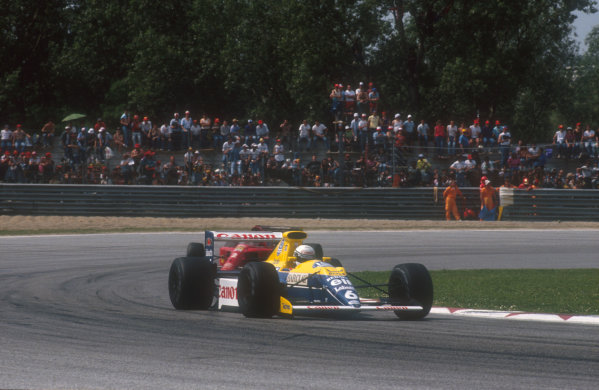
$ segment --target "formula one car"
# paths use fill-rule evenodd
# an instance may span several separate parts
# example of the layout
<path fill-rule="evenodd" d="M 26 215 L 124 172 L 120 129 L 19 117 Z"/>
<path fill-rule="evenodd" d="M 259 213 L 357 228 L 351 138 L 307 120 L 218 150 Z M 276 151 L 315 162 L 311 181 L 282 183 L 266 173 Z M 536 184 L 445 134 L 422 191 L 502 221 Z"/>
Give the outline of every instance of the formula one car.
<path fill-rule="evenodd" d="M 225 232 L 205 231 L 205 244 L 189 243 L 186 257 L 175 258 L 170 268 L 168 285 L 171 302 L 176 309 L 223 310 L 239 311 L 247 317 L 269 318 L 275 315 L 290 317 L 300 314 L 331 312 L 354 312 L 372 310 L 393 311 L 400 319 L 419 319 L 425 317 L 431 309 L 433 297 L 433 287 L 430 275 L 425 266 L 415 263 L 400 264 L 394 267 L 387 284 L 373 285 L 347 272 L 337 259 L 323 256 L 322 247 L 318 244 L 303 244 L 308 235 L 304 231 L 272 232 Z M 386 296 L 376 300 L 359 298 L 356 288 L 371 287 L 384 292 Z M 358 286 L 353 285 L 348 275 L 365 284 Z M 215 247 L 217 242 L 225 242 L 222 248 Z"/>

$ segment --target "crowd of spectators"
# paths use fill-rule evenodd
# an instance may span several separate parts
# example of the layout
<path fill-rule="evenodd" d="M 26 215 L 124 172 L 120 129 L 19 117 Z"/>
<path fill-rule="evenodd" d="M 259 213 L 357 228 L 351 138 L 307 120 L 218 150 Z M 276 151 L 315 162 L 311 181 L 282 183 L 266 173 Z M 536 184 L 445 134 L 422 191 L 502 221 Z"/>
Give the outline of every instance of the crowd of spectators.
<path fill-rule="evenodd" d="M 496 186 L 505 185 L 550 188 L 599 188 L 599 169 L 597 162 L 599 136 L 588 124 L 583 132 L 581 122 L 573 128 L 560 126 L 551 142 L 544 145 L 524 145 L 522 141 L 513 142 L 509 127 L 499 121 L 474 119 L 470 125 L 450 121 L 445 124 L 438 119 L 432 127 L 422 118 L 417 124 L 411 115 L 378 113 L 379 95 L 375 87 L 360 82 L 358 90 L 337 83 L 330 94 L 332 116 L 330 121 L 307 120 L 294 124 L 286 119 L 272 130 L 264 120 L 222 120 L 204 115 L 197 121 L 187 110 L 181 118 L 176 112 L 171 119 L 159 126 L 146 117 L 124 111 L 119 120 L 119 127 L 110 132 L 101 117 L 89 128 L 68 123 L 59 135 L 55 124 L 49 120 L 38 132 L 28 132 L 19 125 L 13 130 L 6 124 L 0 135 L 0 180 L 5 182 L 30 183 L 154 184 L 228 186 L 250 185 L 335 186 L 405 186 L 447 186 L 454 179 L 460 187 L 478 186 L 482 176 L 486 177 Z M 545 169 L 548 159 L 577 160 L 578 165 L 572 173 L 560 168 Z M 59 147 L 63 154 L 55 153 Z"/>

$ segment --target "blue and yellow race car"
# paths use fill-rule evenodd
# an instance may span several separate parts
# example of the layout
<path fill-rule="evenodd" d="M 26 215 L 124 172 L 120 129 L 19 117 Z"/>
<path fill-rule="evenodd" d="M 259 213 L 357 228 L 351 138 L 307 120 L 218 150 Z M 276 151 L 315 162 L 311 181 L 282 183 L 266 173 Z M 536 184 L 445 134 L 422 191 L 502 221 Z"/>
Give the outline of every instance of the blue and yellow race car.
<path fill-rule="evenodd" d="M 170 268 L 168 284 L 171 302 L 176 309 L 223 310 L 236 310 L 248 317 L 268 318 L 277 315 L 289 317 L 300 314 L 329 312 L 392 311 L 401 319 L 419 319 L 425 317 L 431 309 L 433 297 L 433 287 L 430 275 L 425 266 L 415 263 L 400 264 L 394 267 L 387 284 L 373 285 L 347 272 L 337 259 L 323 256 L 322 247 L 318 244 L 304 244 L 307 233 L 300 231 L 274 232 L 222 232 L 206 231 L 205 244 L 189 243 L 187 256 L 175 259 Z M 235 250 L 261 245 L 267 245 L 273 248 L 268 258 L 249 261 L 235 269 L 222 269 L 223 260 L 217 253 L 216 243 L 224 240 L 230 248 L 235 242 L 240 243 Z M 360 298 L 356 288 L 372 287 L 384 292 L 385 297 L 376 300 Z M 365 284 L 356 287 L 350 280 L 350 275 Z"/>

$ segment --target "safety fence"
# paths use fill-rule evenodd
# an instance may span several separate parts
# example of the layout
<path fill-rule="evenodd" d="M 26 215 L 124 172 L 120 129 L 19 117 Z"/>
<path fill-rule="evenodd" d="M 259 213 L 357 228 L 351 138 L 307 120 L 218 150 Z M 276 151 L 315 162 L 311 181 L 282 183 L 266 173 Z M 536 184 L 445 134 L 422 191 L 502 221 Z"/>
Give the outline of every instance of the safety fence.
<path fill-rule="evenodd" d="M 444 220 L 443 188 L 305 188 L 283 187 L 201 187 L 155 186 L 1 184 L 0 189 L 0 214 L 9 215 L 127 216 L 166 217 L 260 217 L 370 219 L 415 219 Z M 503 220 L 562 220 L 599 221 L 599 190 L 502 190 Z M 462 211 L 468 207 L 476 215 L 480 206 L 478 188 L 464 188 L 463 192 L 467 201 L 457 203 Z"/>

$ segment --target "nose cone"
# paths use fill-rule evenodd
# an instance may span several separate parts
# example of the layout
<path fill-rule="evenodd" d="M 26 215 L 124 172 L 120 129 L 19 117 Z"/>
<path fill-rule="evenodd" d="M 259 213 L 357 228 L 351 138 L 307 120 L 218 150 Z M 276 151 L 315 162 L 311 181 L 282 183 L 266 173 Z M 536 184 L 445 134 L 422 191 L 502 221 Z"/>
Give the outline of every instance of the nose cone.
<path fill-rule="evenodd" d="M 333 277 L 328 277 L 326 281 L 330 292 L 342 305 L 347 306 L 360 307 L 359 295 L 353 286 L 348 278 L 344 276 L 335 276 Z"/>

